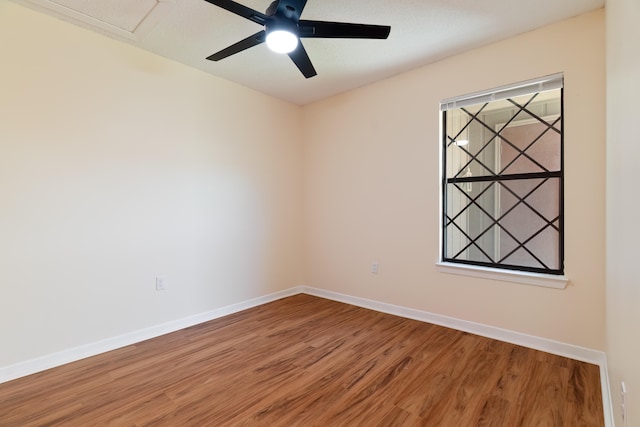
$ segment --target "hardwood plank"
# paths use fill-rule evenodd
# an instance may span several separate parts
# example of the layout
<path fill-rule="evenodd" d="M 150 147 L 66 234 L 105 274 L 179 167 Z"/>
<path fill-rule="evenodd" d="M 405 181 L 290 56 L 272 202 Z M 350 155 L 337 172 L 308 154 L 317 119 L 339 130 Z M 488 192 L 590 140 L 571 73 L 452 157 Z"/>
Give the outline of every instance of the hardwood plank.
<path fill-rule="evenodd" d="M 0 426 L 202 426 L 394 426 L 604 426 L 598 366 L 593 365 L 449 329 L 306 295 L 296 295 L 170 334 L 0 385 Z"/>

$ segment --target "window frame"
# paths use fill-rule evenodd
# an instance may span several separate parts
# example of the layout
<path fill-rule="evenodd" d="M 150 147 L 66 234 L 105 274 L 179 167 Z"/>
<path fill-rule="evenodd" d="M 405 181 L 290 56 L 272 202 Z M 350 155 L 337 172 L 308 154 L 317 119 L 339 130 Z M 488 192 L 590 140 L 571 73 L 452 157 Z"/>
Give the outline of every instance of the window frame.
<path fill-rule="evenodd" d="M 443 100 L 440 105 L 441 119 L 440 138 L 441 160 L 440 179 L 441 183 L 440 224 L 440 244 L 438 270 L 445 273 L 461 274 L 467 276 L 474 276 L 563 289 L 569 280 L 564 276 L 565 250 L 565 234 L 564 201 L 565 195 L 564 136 L 565 130 L 564 117 L 564 75 L 559 73 L 485 91 Z M 558 264 L 558 268 L 543 268 L 499 263 L 490 258 L 490 262 L 447 258 L 447 229 L 448 225 L 447 204 L 447 185 L 479 182 L 499 185 L 500 181 L 518 179 L 558 179 Z M 513 98 L 524 95 L 532 95 L 556 89 L 560 90 L 560 150 L 559 171 L 537 172 L 514 174 L 503 174 L 499 171 L 495 171 L 493 176 L 487 175 L 474 177 L 464 176 L 447 177 L 447 149 L 450 137 L 447 133 L 447 111 L 461 108 L 468 105 L 485 104 L 495 101 Z M 523 106 L 518 106 L 519 110 L 511 120 L 524 111 L 537 119 L 539 123 L 550 125 L 526 109 L 528 102 Z M 500 138 L 499 131 L 493 138 Z M 463 210 L 468 208 L 473 202 L 472 200 Z M 529 240 L 519 246 L 524 247 Z M 555 221 L 547 221 L 548 225 Z"/>

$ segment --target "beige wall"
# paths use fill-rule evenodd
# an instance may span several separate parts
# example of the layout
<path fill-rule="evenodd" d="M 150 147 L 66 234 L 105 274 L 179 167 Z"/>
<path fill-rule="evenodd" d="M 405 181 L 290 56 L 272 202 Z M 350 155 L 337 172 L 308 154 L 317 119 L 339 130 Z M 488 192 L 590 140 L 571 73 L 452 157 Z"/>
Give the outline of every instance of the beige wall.
<path fill-rule="evenodd" d="M 5 1 L 0 0 L 0 348 L 0 367 L 264 295 L 301 284 L 301 143 L 301 109 Z M 165 275 L 168 290 L 155 292 L 155 275 Z"/>
<path fill-rule="evenodd" d="M 418 309 L 600 350 L 604 349 L 604 282 L 605 120 L 604 12 L 600 10 L 460 55 L 390 79 L 307 106 L 303 110 L 305 183 L 305 258 L 307 285 Z M 437 273 L 439 226 L 439 100 L 558 72 L 565 72 L 566 272 L 571 281 L 565 291 Z M 379 261 L 380 273 L 370 274 L 370 264 Z"/>
<path fill-rule="evenodd" d="M 0 38 L 16 42 L 1 44 L 0 91 L 0 275 L 0 341 L 0 367 L 303 284 L 468 320 L 597 349 L 604 348 L 604 13 L 596 12 L 473 51 L 301 109 L 15 5 L 0 0 Z M 572 280 L 566 291 L 441 274 L 433 267 L 438 258 L 438 104 L 440 99 L 562 71 L 566 77 L 567 273 Z M 155 275 L 166 276 L 168 291 L 154 291 Z M 381 263 L 379 275 L 368 272 L 373 261 Z"/>
<path fill-rule="evenodd" d="M 637 186 L 640 156 L 640 127 L 638 101 L 640 97 L 640 37 L 640 2 L 633 0 L 607 0 L 607 212 L 607 342 L 606 349 L 616 425 L 623 426 L 620 414 L 620 383 L 625 380 L 628 390 L 626 404 L 628 415 L 627 426 L 640 426 L 640 366 L 638 362 L 640 353 L 640 309 L 640 261 L 639 256 L 640 228 L 639 221 L 640 203 Z"/>

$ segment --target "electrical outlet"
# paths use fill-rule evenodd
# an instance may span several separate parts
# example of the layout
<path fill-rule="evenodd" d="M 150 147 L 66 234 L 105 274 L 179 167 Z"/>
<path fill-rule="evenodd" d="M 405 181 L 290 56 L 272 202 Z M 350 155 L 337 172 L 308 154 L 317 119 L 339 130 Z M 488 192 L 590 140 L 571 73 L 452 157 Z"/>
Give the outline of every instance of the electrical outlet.
<path fill-rule="evenodd" d="M 157 276 L 156 279 L 156 291 L 163 291 L 166 289 L 165 278 L 161 276 Z"/>
<path fill-rule="evenodd" d="M 627 425 L 627 420 L 626 401 L 626 396 L 627 392 L 626 385 L 624 381 L 621 381 L 621 414 L 623 422 L 623 426 L 626 427 Z"/>
<path fill-rule="evenodd" d="M 371 273 L 376 274 L 378 274 L 379 268 L 379 264 L 376 262 L 375 262 L 371 264 Z"/>

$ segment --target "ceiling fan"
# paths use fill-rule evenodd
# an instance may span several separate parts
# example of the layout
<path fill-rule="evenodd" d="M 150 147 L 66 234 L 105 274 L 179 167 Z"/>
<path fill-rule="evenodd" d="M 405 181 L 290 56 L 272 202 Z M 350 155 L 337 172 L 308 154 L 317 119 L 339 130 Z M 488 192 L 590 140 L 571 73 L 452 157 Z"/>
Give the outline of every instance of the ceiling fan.
<path fill-rule="evenodd" d="M 264 29 L 206 58 L 209 60 L 218 61 L 247 49 L 265 42 L 269 48 L 279 53 L 287 53 L 306 79 L 318 75 L 303 45 L 299 42 L 299 38 L 345 38 L 368 39 L 386 39 L 391 31 L 389 26 L 307 20 L 301 20 L 300 16 L 308 0 L 276 0 L 271 3 L 264 14 L 231 0 L 205 0 L 210 3 L 263 26 Z"/>

